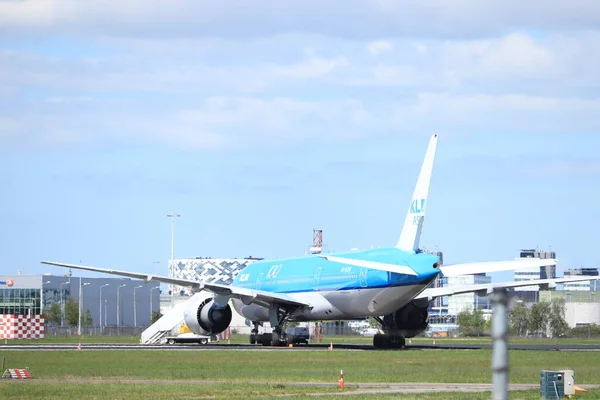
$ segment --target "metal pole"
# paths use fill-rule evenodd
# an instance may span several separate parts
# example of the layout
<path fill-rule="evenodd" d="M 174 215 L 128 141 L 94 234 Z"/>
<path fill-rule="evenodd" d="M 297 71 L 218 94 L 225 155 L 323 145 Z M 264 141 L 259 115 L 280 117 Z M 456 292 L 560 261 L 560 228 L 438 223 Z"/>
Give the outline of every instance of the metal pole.
<path fill-rule="evenodd" d="M 78 336 L 82 335 L 81 334 L 81 323 L 82 303 L 82 279 L 80 276 L 79 283 L 79 305 L 78 310 L 79 308 L 78 315 Z"/>
<path fill-rule="evenodd" d="M 176 217 L 180 217 L 180 214 L 175 213 L 167 214 L 167 216 L 171 218 L 171 259 L 170 264 L 168 270 L 169 277 L 173 276 L 172 272 L 174 260 L 174 225 L 175 219 Z M 171 294 L 173 297 L 173 290 L 171 290 Z"/>
<path fill-rule="evenodd" d="M 101 285 L 99 290 L 100 294 L 99 303 L 100 311 L 99 309 L 100 313 L 99 325 L 101 328 L 107 324 L 104 324 L 103 326 L 103 320 L 102 305 L 103 307 L 102 300 L 102 289 L 107 286 L 109 286 L 109 284 L 103 284 L 105 285 Z"/>
<path fill-rule="evenodd" d="M 78 336 L 82 335 L 81 334 L 82 315 L 83 303 L 83 286 L 87 286 L 87 285 L 91 284 L 89 283 L 82 284 L 82 279 L 80 276 L 79 289 L 79 306 L 78 327 Z"/>
<path fill-rule="evenodd" d="M 138 286 L 133 289 L 134 298 L 134 327 L 137 327 L 137 308 L 136 293 L 136 289 L 141 288 L 144 286 Z"/>
<path fill-rule="evenodd" d="M 69 285 L 70 283 L 71 282 L 60 283 L 61 291 L 61 301 L 62 305 L 61 320 L 61 326 L 64 326 L 66 317 L 66 311 L 65 304 L 66 306 L 65 292 L 62 288 L 63 285 Z"/>
<path fill-rule="evenodd" d="M 127 285 L 122 285 L 117 288 L 117 327 L 119 328 L 121 324 L 120 323 L 120 289 L 126 286 Z"/>
<path fill-rule="evenodd" d="M 120 298 L 120 290 L 121 286 L 120 285 L 117 289 L 117 328 L 121 327 L 120 326 L 120 312 L 119 308 Z"/>
<path fill-rule="evenodd" d="M 492 367 L 493 376 L 492 377 L 493 388 L 492 397 L 493 400 L 508 400 L 508 373 L 509 369 L 508 358 L 508 300 L 507 293 L 505 288 L 495 288 L 492 299 L 493 310 L 492 329 L 493 350 Z"/>

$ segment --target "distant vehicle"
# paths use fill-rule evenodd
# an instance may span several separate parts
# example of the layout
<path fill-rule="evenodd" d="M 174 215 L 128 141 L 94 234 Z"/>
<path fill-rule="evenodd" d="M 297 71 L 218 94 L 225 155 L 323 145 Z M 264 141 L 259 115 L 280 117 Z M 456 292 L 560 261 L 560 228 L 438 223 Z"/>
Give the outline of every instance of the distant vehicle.
<path fill-rule="evenodd" d="M 310 337 L 309 327 L 296 327 L 294 328 L 289 328 L 285 331 L 288 336 L 292 339 L 289 343 L 301 343 L 308 344 Z"/>
<path fill-rule="evenodd" d="M 203 345 L 213 342 L 218 342 L 219 339 L 217 335 L 199 335 L 192 333 L 183 333 L 176 336 L 168 336 L 161 339 L 160 343 L 172 345 L 178 343 L 197 343 Z"/>
<path fill-rule="evenodd" d="M 365 336 L 373 336 L 380 333 L 380 330 L 375 328 L 366 328 L 360 332 L 360 335 Z"/>

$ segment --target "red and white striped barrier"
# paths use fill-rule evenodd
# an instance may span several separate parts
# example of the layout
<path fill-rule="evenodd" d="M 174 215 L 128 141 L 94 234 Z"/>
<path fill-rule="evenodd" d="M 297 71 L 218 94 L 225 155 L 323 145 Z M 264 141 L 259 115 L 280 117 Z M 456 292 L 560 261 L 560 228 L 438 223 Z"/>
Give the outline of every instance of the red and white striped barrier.
<path fill-rule="evenodd" d="M 26 369 L 7 369 L 4 373 L 2 377 L 2 378 L 9 379 L 31 379 L 31 377 L 30 372 Z"/>

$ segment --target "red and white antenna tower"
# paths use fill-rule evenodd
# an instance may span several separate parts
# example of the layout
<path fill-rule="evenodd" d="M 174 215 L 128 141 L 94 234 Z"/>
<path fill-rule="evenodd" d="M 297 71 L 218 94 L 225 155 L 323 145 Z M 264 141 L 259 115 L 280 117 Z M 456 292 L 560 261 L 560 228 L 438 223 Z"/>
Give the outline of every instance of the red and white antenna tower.
<path fill-rule="evenodd" d="M 313 254 L 318 254 L 322 252 L 323 242 L 322 238 L 323 232 L 321 229 L 313 229 L 313 241 L 312 246 L 310 249 L 310 253 Z"/>

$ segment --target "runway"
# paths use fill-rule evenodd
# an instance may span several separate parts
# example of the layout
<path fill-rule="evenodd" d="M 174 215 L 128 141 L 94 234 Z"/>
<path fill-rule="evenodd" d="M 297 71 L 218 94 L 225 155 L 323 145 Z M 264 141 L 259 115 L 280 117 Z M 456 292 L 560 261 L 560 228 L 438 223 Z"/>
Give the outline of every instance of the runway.
<path fill-rule="evenodd" d="M 149 350 L 170 351 L 224 351 L 240 350 L 249 351 L 326 351 L 330 344 L 320 344 L 298 345 L 291 348 L 244 344 L 210 344 L 206 345 L 190 344 L 159 345 L 123 344 L 82 344 L 82 348 L 86 350 L 128 350 L 145 351 Z M 430 350 L 469 350 L 492 349 L 492 344 L 481 344 L 421 345 L 408 345 L 403 349 L 376 350 L 372 345 L 338 344 L 333 343 L 334 350 L 361 351 L 407 351 Z M 573 344 L 545 345 L 527 344 L 509 344 L 509 350 L 559 351 L 600 351 L 600 344 Z M 0 351 L 38 350 L 43 351 L 77 350 L 78 344 L 73 344 L 16 344 L 0 345 Z"/>

